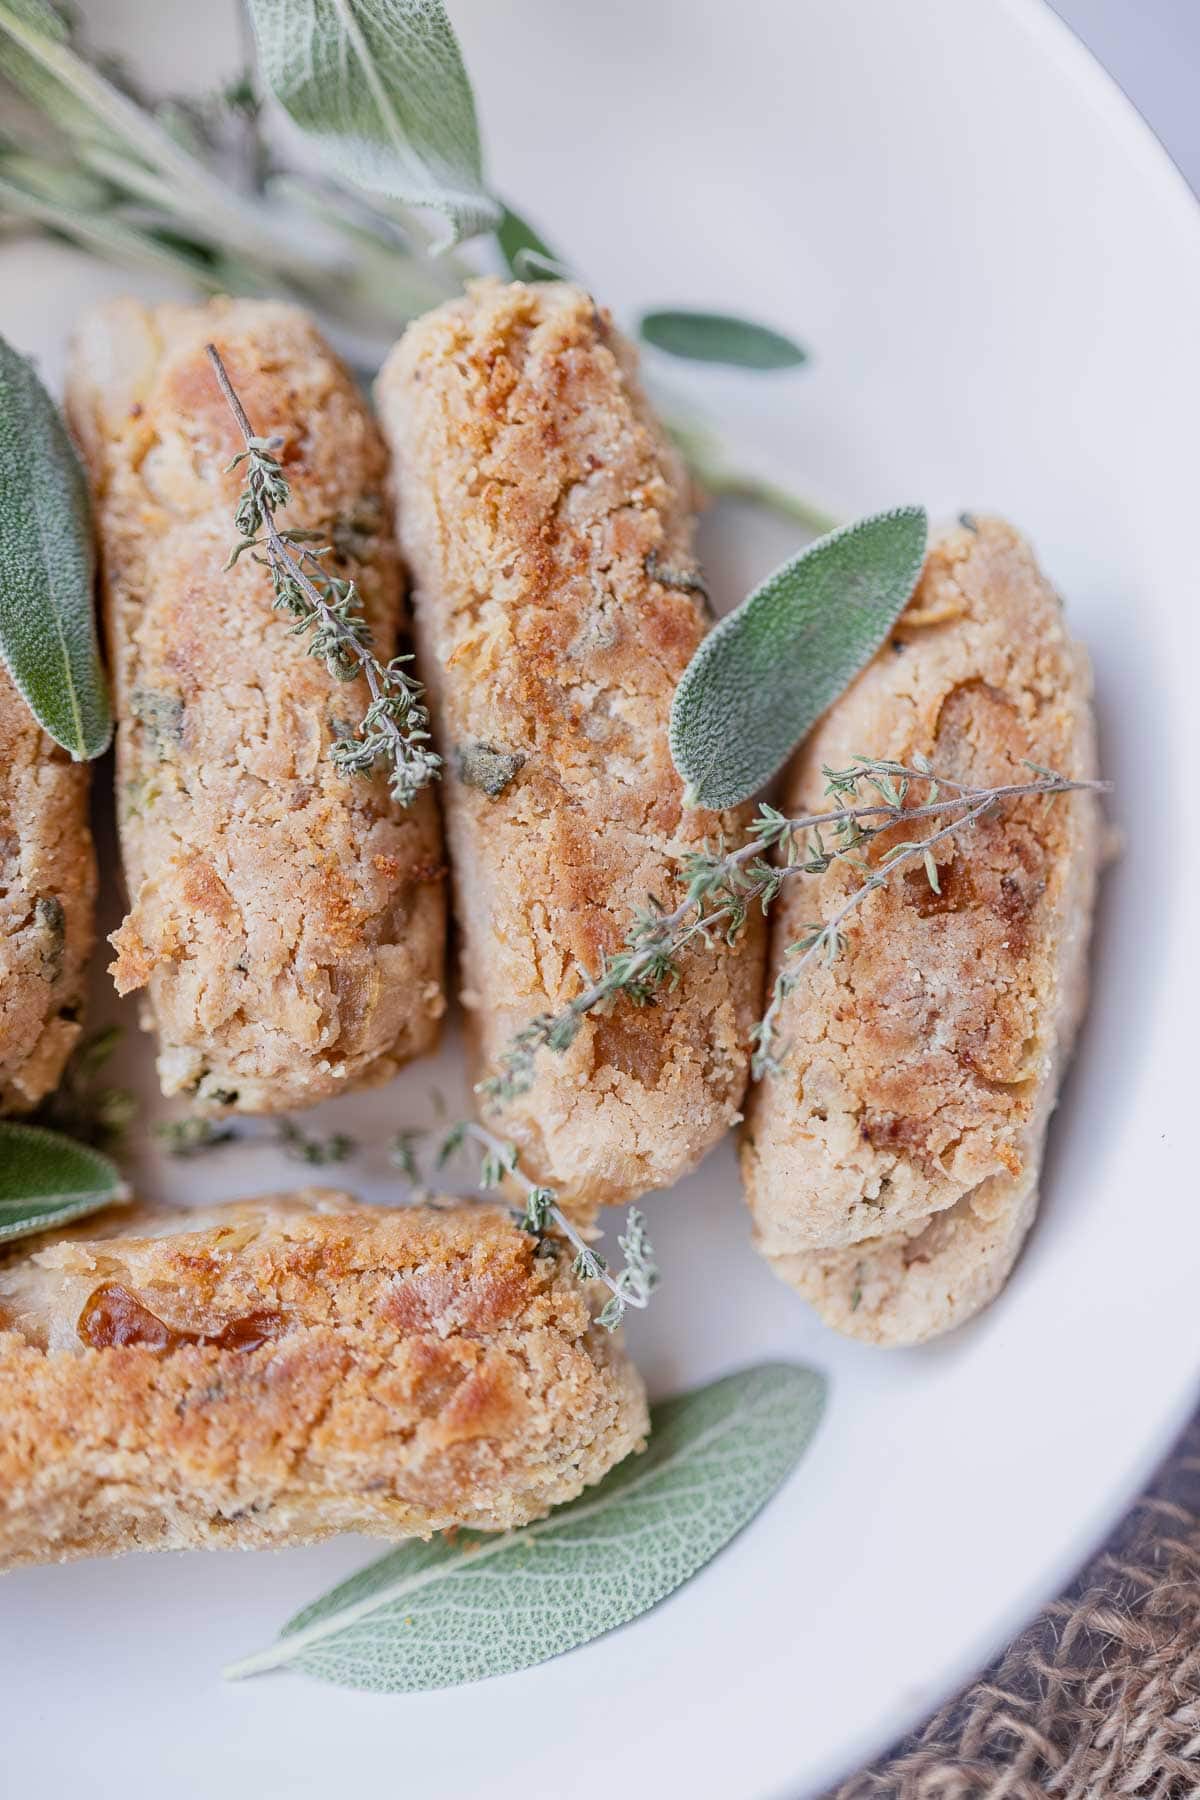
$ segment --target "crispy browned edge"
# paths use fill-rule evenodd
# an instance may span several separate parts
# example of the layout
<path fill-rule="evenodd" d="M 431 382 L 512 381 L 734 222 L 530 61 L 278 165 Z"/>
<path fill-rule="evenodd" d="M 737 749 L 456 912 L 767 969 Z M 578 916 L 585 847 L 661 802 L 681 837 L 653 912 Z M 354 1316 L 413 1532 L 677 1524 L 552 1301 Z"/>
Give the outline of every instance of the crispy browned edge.
<path fill-rule="evenodd" d="M 0 1565 L 142 1549 L 263 1546 L 309 1542 L 346 1529 L 397 1539 L 461 1524 L 499 1530 L 520 1524 L 575 1495 L 641 1442 L 648 1425 L 644 1392 L 619 1340 L 591 1323 L 590 1294 L 571 1277 L 567 1255 L 544 1252 L 498 1208 L 450 1202 L 403 1210 L 362 1209 L 344 1194 L 310 1191 L 197 1212 L 157 1214 L 115 1212 L 56 1238 L 36 1240 L 0 1267 L 0 1371 Z M 82 1349 L 74 1330 L 83 1306 L 101 1284 L 118 1282 L 176 1331 L 213 1335 L 232 1320 L 265 1313 L 280 1320 L 275 1338 L 247 1351 L 191 1342 L 162 1353 L 139 1345 Z"/>

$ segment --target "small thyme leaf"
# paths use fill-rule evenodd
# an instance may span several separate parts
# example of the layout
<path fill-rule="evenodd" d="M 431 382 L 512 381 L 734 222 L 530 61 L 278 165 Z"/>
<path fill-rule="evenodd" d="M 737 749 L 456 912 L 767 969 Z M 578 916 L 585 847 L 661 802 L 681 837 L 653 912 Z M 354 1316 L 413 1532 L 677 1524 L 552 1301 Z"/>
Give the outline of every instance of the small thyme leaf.
<path fill-rule="evenodd" d="M 786 1364 L 763 1364 L 653 1406 L 648 1449 L 625 1459 L 594 1488 L 532 1525 L 504 1534 L 466 1531 L 403 1545 L 344 1582 L 289 1621 L 276 1645 L 225 1670 L 232 1679 L 287 1665 L 343 1687 L 389 1693 L 445 1688 L 540 1664 L 639 1616 L 692 1576 L 753 1518 L 796 1466 L 820 1422 L 826 1385 L 816 1372 Z"/>
<path fill-rule="evenodd" d="M 276 1134 L 277 1140 L 289 1158 L 307 1165 L 320 1167 L 344 1162 L 356 1154 L 358 1146 L 354 1138 L 342 1132 L 335 1132 L 325 1137 L 307 1133 L 292 1120 L 284 1118 L 278 1122 Z"/>
<path fill-rule="evenodd" d="M 103 1151 L 119 1145 L 139 1110 L 135 1096 L 126 1088 L 98 1085 L 98 1076 L 123 1037 L 123 1028 L 115 1025 L 95 1033 L 80 1042 L 71 1053 L 57 1088 L 40 1103 L 28 1122 L 66 1135 L 75 1141 Z"/>
<path fill-rule="evenodd" d="M 113 1203 L 127 1199 L 129 1192 L 112 1162 L 97 1151 L 38 1126 L 0 1121 L 0 1244 L 51 1229 L 61 1227 Z"/>
<path fill-rule="evenodd" d="M 527 759 L 523 752 L 506 750 L 497 746 L 481 742 L 459 746 L 455 756 L 458 777 L 464 784 L 481 790 L 492 798 L 498 797 L 512 781 L 524 766 Z"/>
<path fill-rule="evenodd" d="M 502 1189 L 509 1177 L 526 1181 L 527 1190 L 523 1209 L 514 1215 L 523 1230 L 544 1241 L 554 1232 L 566 1239 L 576 1253 L 573 1269 L 581 1279 L 596 1279 L 608 1288 L 610 1297 L 597 1318 L 597 1324 L 610 1331 L 620 1324 L 628 1305 L 644 1310 L 660 1279 L 642 1213 L 631 1207 L 624 1234 L 617 1238 L 625 1260 L 622 1270 L 614 1277 L 603 1258 L 598 1255 L 559 1205 L 555 1189 L 528 1181 L 520 1169 L 516 1145 L 504 1142 L 475 1121 L 464 1121 L 454 1129 L 451 1154 L 469 1138 L 482 1148 L 480 1187 Z"/>
<path fill-rule="evenodd" d="M 239 1133 L 231 1126 L 221 1124 L 207 1117 L 200 1115 L 158 1122 L 154 1128 L 154 1134 L 163 1144 L 168 1154 L 175 1158 L 186 1159 L 196 1157 L 236 1139 Z"/>
<path fill-rule="evenodd" d="M 691 803 L 715 809 L 730 807 L 749 797 L 775 773 L 820 716 L 879 648 L 913 590 L 924 560 L 928 522 L 923 508 L 912 506 L 869 517 L 818 540 L 781 567 L 703 640 L 677 686 L 671 712 L 670 749 Z"/>
<path fill-rule="evenodd" d="M 709 598 L 709 590 L 702 576 L 695 570 L 675 569 L 661 562 L 655 550 L 647 552 L 644 562 L 644 567 L 647 577 L 663 586 L 681 591 L 698 593 L 706 602 Z"/>
<path fill-rule="evenodd" d="M 215 346 L 206 349 L 222 393 L 247 445 L 229 467 L 246 466 L 246 480 L 233 522 L 240 536 L 225 567 L 231 566 L 246 549 L 259 545 L 271 578 L 275 607 L 294 618 L 294 634 L 312 633 L 308 654 L 321 658 L 334 679 L 348 683 L 364 676 L 371 698 L 357 733 L 337 740 L 329 751 L 332 763 L 344 773 L 368 773 L 379 762 L 389 769 L 389 788 L 395 802 L 406 807 L 440 773 L 441 759 L 429 749 L 429 721 L 421 684 L 405 671 L 406 656 L 396 656 L 384 665 L 374 653 L 355 584 L 329 573 L 319 552 L 304 545 L 320 533 L 280 530 L 275 514 L 287 504 L 291 493 L 272 440 L 255 434 Z"/>
<path fill-rule="evenodd" d="M 654 347 L 678 358 L 760 371 L 772 371 L 798 367 L 807 361 L 807 353 L 794 340 L 775 330 L 737 316 L 689 309 L 660 310 L 644 313 L 639 322 L 640 336 Z"/>
<path fill-rule="evenodd" d="M 417 1149 L 427 1134 L 422 1130 L 415 1128 L 404 1128 L 394 1132 L 388 1143 L 387 1154 L 389 1163 L 401 1172 L 414 1190 L 423 1192 L 426 1186 L 417 1155 Z"/>

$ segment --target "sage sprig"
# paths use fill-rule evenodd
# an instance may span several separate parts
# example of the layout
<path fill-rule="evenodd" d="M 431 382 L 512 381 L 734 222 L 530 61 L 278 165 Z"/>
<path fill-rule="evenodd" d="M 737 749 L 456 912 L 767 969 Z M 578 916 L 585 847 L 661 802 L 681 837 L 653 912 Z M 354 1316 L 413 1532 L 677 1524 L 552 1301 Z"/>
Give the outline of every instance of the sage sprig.
<path fill-rule="evenodd" d="M 364 677 L 371 699 L 357 732 L 337 740 L 329 751 L 332 763 L 344 773 L 368 773 L 378 762 L 388 768 L 391 796 L 405 807 L 440 773 L 441 759 L 428 747 L 430 736 L 422 686 L 404 667 L 412 659 L 402 654 L 384 663 L 374 653 L 355 583 L 332 575 L 321 560 L 327 550 L 311 547 L 320 533 L 279 528 L 275 514 L 287 504 L 291 493 L 272 439 L 255 434 L 215 345 L 206 348 L 218 384 L 247 445 L 229 467 L 246 466 L 246 481 L 235 516 L 238 538 L 226 568 L 248 551 L 268 568 L 276 607 L 292 615 L 295 634 L 311 634 L 308 653 L 323 660 L 334 679 L 346 683 Z"/>
<path fill-rule="evenodd" d="M 474 98 L 456 38 L 440 0 L 310 0 L 301 7 L 288 0 L 249 0 L 264 81 L 332 173 L 370 192 L 442 214 L 447 226 L 439 248 L 498 225 L 502 210 L 485 188 Z"/>
<path fill-rule="evenodd" d="M 643 339 L 652 346 L 677 358 L 759 371 L 776 371 L 800 366 L 807 361 L 807 353 L 797 342 L 779 331 L 735 315 L 688 309 L 664 309 L 644 312 L 637 327 Z"/>
<path fill-rule="evenodd" d="M 55 407 L 29 363 L 0 338 L 0 654 L 14 682 L 42 727 L 77 760 L 93 759 L 106 748 L 113 728 L 96 639 L 93 596 L 94 559 L 86 484 L 71 442 Z"/>
<path fill-rule="evenodd" d="M 771 778 L 821 715 L 879 648 L 912 593 L 924 562 L 928 526 L 924 508 L 908 506 L 862 519 L 815 542 L 779 568 L 705 637 L 676 688 L 671 714 L 669 747 L 686 787 L 685 803 L 720 809 L 741 803 Z"/>
<path fill-rule="evenodd" d="M 288 294 L 304 307 L 315 308 L 346 354 L 366 368 L 407 321 L 458 291 L 479 270 L 446 246 L 481 230 L 492 230 L 504 265 L 521 280 L 554 279 L 570 270 L 518 211 L 497 201 L 485 184 L 474 97 L 455 35 L 440 0 L 249 0 L 259 46 L 259 74 L 321 163 L 324 173 L 285 167 L 257 133 L 258 95 L 254 71 L 205 104 L 142 99 L 109 57 L 102 70 L 78 48 L 75 27 L 42 0 L 0 0 L 3 70 L 61 135 L 48 149 L 41 134 L 0 144 L 0 225 L 37 225 L 121 266 L 181 274 L 206 293 Z M 643 339 L 679 357 L 756 369 L 795 367 L 805 354 L 792 338 L 734 315 L 664 308 L 645 315 Z M 835 523 L 826 511 L 781 484 L 736 467 L 713 434 L 688 423 L 675 431 L 699 480 L 710 492 L 745 499 L 820 532 Z M 419 222 L 421 208 L 442 214 L 447 230 L 433 242 Z"/>
<path fill-rule="evenodd" d="M 503 1535 L 467 1531 L 401 1546 L 294 1616 L 275 1645 L 226 1669 L 234 1679 L 290 1666 L 338 1686 L 390 1693 L 446 1688 L 534 1666 L 630 1621 L 654 1606 L 703 1567 L 757 1514 L 796 1466 L 820 1422 L 826 1384 L 814 1371 L 786 1364 L 764 1364 L 655 1405 L 648 1449 L 619 1463 L 595 1488 L 536 1523 Z"/>
<path fill-rule="evenodd" d="M 0 1244 L 69 1224 L 102 1208 L 128 1198 L 128 1190 L 113 1163 L 101 1153 L 44 1128 L 0 1120 Z"/>

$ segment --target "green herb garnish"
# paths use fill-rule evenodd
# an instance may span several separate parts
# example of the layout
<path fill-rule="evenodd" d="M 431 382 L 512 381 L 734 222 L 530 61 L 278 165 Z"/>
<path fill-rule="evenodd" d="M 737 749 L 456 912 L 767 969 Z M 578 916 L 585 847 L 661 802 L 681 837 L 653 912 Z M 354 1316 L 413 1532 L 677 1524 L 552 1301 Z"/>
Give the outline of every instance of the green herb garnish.
<path fill-rule="evenodd" d="M 93 759 L 106 748 L 113 730 L 108 696 L 99 658 L 93 611 L 94 560 L 86 483 L 60 416 L 29 363 L 0 338 L 0 656 L 38 723 L 78 761 Z"/>
<path fill-rule="evenodd" d="M 535 1666 L 636 1618 L 696 1574 L 758 1513 L 796 1466 L 816 1431 L 824 1405 L 825 1381 L 812 1370 L 776 1363 L 748 1369 L 652 1407 L 650 1444 L 643 1454 L 627 1457 L 593 1489 L 534 1524 L 504 1534 L 467 1531 L 402 1545 L 294 1616 L 275 1645 L 226 1669 L 233 1679 L 287 1666 L 343 1687 L 393 1693 L 450 1687 Z"/>
<path fill-rule="evenodd" d="M 113 1163 L 99 1152 L 39 1126 L 0 1121 L 0 1244 L 55 1228 L 60 1228 L 128 1197 L 128 1190 Z"/>
<path fill-rule="evenodd" d="M 388 768 L 391 797 L 406 806 L 438 775 L 442 761 L 428 746 L 430 736 L 422 686 L 405 668 L 411 656 L 396 656 L 385 664 L 375 655 L 355 582 L 330 573 L 323 560 L 330 547 L 312 548 L 320 533 L 279 528 L 275 513 L 287 505 L 291 492 L 271 438 L 256 435 L 214 345 L 206 348 L 218 383 L 247 445 L 229 467 L 245 464 L 246 479 L 234 520 L 239 536 L 226 568 L 248 551 L 269 570 L 275 606 L 293 617 L 295 634 L 311 634 L 308 653 L 323 660 L 333 679 L 346 683 L 364 677 L 371 699 L 356 733 L 339 738 L 330 749 L 331 762 L 344 773 L 369 773 L 378 762 Z"/>

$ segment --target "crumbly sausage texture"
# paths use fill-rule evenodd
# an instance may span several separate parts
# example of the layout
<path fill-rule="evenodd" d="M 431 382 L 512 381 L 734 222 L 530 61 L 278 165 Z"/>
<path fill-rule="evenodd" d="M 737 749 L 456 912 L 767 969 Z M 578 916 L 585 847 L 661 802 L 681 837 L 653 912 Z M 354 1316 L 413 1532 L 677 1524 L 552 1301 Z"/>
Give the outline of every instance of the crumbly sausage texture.
<path fill-rule="evenodd" d="M 0 664 L 0 1113 L 20 1113 L 32 1107 L 56 1086 L 69 1053 L 79 1036 L 84 973 L 94 940 L 95 858 L 87 814 L 89 775 L 86 765 L 77 764 L 40 729 L 4 668 Z"/>
<path fill-rule="evenodd" d="M 1044 1133 L 1086 994 L 1086 956 L 1100 846 L 1100 810 L 1093 794 L 1009 804 L 939 850 L 939 895 L 918 864 L 866 900 L 848 930 L 847 948 L 830 968 L 812 968 L 785 1004 L 779 1033 L 789 1049 L 782 1073 L 759 1084 L 748 1105 L 742 1168 L 760 1250 L 830 1323 L 851 1335 L 879 1343 L 911 1343 L 949 1329 L 991 1299 L 1007 1277 L 1034 1213 Z M 845 767 L 863 753 L 911 763 L 921 753 L 949 778 L 984 786 L 1031 779 L 1026 759 L 1078 778 L 1095 774 L 1090 672 L 1085 654 L 1068 636 L 1058 600 L 1020 535 L 999 520 L 983 520 L 946 534 L 932 547 L 921 582 L 893 637 L 810 739 L 789 778 L 785 803 L 790 812 L 822 806 L 823 766 Z M 822 877 L 797 877 L 778 902 L 773 941 L 775 963 L 811 920 L 830 917 L 858 877 L 838 863 Z M 903 832 L 878 839 L 876 854 Z"/>
<path fill-rule="evenodd" d="M 643 1441 L 648 1421 L 643 1387 L 619 1340 L 591 1324 L 590 1294 L 571 1277 L 568 1255 L 548 1256 L 500 1210 L 475 1204 L 390 1211 L 356 1208 L 346 1195 L 310 1191 L 214 1208 L 210 1213 L 112 1214 L 8 1260 L 0 1275 L 0 1567 L 136 1549 L 251 1547 L 301 1543 L 349 1530 L 398 1539 L 461 1524 L 490 1529 L 517 1527 L 578 1493 Z"/>
<path fill-rule="evenodd" d="M 638 388 L 633 352 L 585 293 L 568 285 L 484 283 L 410 327 L 385 366 L 376 395 L 393 454 L 398 533 L 410 573 L 422 674 L 433 692 L 448 766 L 444 797 L 461 943 L 463 998 L 481 1073 L 489 1073 L 512 1035 L 535 1014 L 559 1010 L 622 943 L 634 910 L 670 894 L 677 859 L 720 831 L 740 831 L 740 816 L 685 811 L 666 736 L 673 688 L 707 628 L 702 600 L 685 583 L 695 570 L 687 475 Z M 587 1020 L 567 1055 L 541 1054 L 534 1088 L 500 1115 L 529 1167 L 581 1211 L 671 1183 L 695 1164 L 735 1118 L 746 1080 L 748 1034 L 761 995 L 762 937 L 753 923 L 733 952 L 721 946 L 688 954 L 679 985 L 642 1010 L 620 1000 L 606 1017 Z"/>
<path fill-rule="evenodd" d="M 437 815 L 429 795 L 405 812 L 390 801 L 384 776 L 340 776 L 328 758 L 329 743 L 366 710 L 365 684 L 338 684 L 273 607 L 268 573 L 248 554 L 226 571 L 241 472 L 226 467 L 243 446 L 203 351 L 214 340 L 257 430 L 278 435 L 293 496 L 282 523 L 328 533 L 343 572 L 357 578 L 378 652 L 391 654 L 400 612 L 399 565 L 384 510 L 385 449 L 353 382 L 300 311 L 275 303 L 218 300 L 202 308 L 145 307 L 131 299 L 100 308 L 81 324 L 67 390 L 69 417 L 85 453 L 95 500 L 118 717 L 119 818 L 131 911 L 114 938 L 118 990 L 147 989 L 163 1091 L 251 1113 L 286 1110 L 389 1075 L 433 1044 L 441 1011 L 444 914 Z"/>

